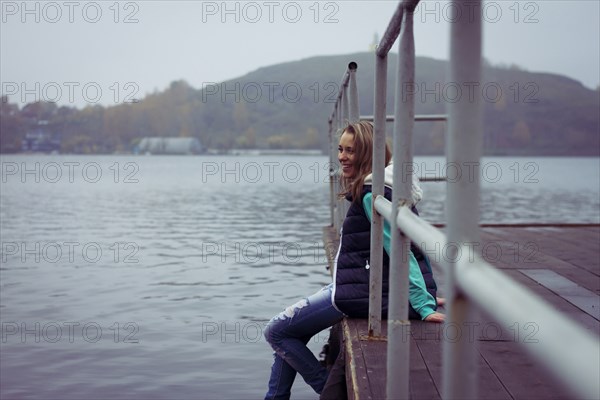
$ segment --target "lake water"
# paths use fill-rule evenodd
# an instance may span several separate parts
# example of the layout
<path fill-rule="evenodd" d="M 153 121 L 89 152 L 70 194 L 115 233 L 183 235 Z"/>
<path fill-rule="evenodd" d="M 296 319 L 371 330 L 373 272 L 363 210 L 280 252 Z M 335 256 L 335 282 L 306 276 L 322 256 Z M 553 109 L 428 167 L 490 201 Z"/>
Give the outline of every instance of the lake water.
<path fill-rule="evenodd" d="M 271 351 L 261 335 L 267 320 L 285 307 L 329 282 L 321 240 L 322 228 L 329 223 L 327 157 L 250 157 L 202 156 L 198 157 L 62 156 L 2 156 L 0 207 L 1 260 L 0 269 L 0 315 L 1 325 L 0 398 L 125 399 L 238 399 L 263 397 L 271 363 Z M 498 223 L 533 222 L 600 222 L 600 163 L 598 158 L 487 158 L 482 161 L 482 222 Z M 422 217 L 432 222 L 444 222 L 444 183 L 424 183 L 425 198 L 419 207 Z M 421 157 L 414 164 L 421 175 L 469 176 L 469 166 L 445 166 L 440 157 Z M 317 398 L 299 377 L 293 393 L 295 398 Z M 317 353 L 328 338 L 324 331 L 309 344 Z"/>

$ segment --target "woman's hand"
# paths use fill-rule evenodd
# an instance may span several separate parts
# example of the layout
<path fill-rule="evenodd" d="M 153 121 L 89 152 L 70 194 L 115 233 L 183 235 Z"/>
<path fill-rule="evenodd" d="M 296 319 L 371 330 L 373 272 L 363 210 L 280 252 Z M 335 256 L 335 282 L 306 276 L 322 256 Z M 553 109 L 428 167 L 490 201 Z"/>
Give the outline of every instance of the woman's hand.
<path fill-rule="evenodd" d="M 424 321 L 431 322 L 441 323 L 444 322 L 445 318 L 445 314 L 439 313 L 440 312 L 435 312 L 425 317 Z"/>

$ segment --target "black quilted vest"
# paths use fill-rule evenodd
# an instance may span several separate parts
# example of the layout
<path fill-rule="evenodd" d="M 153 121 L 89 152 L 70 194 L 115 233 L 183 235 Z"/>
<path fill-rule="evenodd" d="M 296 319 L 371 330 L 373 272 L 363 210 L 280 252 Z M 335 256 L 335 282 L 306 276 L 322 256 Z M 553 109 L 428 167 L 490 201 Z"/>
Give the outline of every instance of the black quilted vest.
<path fill-rule="evenodd" d="M 371 186 L 365 185 L 362 193 L 360 202 L 352 202 L 343 224 L 343 229 L 337 263 L 335 296 L 334 301 L 338 309 L 350 317 L 357 318 L 368 318 L 369 298 L 369 269 L 364 268 L 370 260 L 370 228 L 371 224 L 364 210 L 362 198 L 371 191 Z M 437 289 L 427 257 L 411 242 L 411 251 L 418 262 L 428 291 L 435 299 Z M 382 317 L 387 319 L 388 307 L 389 277 L 389 256 L 383 251 L 382 309 Z M 419 315 L 409 304 L 409 319 L 421 319 Z M 385 197 L 391 201 L 391 189 L 385 187 Z M 417 208 L 413 207 L 412 212 L 417 213 Z M 351 196 L 346 197 L 351 202 Z"/>

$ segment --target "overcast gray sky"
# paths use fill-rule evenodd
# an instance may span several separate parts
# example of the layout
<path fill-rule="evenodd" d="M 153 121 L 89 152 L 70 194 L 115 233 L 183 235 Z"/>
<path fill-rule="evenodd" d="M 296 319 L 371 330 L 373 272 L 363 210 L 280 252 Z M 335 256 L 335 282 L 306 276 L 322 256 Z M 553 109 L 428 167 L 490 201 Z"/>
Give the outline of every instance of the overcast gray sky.
<path fill-rule="evenodd" d="M 382 35 L 397 5 L 398 1 L 236 1 L 224 3 L 220 1 L 10 1 L 1 0 L 1 77 L 3 94 L 9 94 L 12 102 L 23 104 L 37 100 L 53 100 L 62 105 L 111 104 L 166 88 L 173 80 L 184 79 L 197 89 L 207 83 L 236 78 L 260 67 L 319 55 L 344 54 L 368 50 L 375 34 Z M 509 1 L 484 1 L 481 11 L 484 16 L 484 56 L 492 63 L 516 64 L 528 70 L 564 74 L 581 82 L 591 89 L 600 84 L 600 2 L 596 0 L 554 1 Z M 421 3 L 415 14 L 416 54 L 448 60 L 449 19 L 456 17 L 447 1 L 426 1 Z M 340 64 L 340 78 L 345 66 Z"/>

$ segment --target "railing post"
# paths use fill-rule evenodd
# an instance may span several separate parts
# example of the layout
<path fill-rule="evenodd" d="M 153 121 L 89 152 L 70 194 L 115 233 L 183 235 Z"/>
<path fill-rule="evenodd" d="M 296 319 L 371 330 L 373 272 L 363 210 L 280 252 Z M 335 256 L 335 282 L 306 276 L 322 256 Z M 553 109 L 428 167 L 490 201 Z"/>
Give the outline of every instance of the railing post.
<path fill-rule="evenodd" d="M 358 92 L 356 82 L 356 76 L 357 64 L 351 61 L 343 77 L 337 99 L 334 107 L 334 111 L 330 119 L 330 134 L 329 138 L 330 142 L 330 191 L 332 194 L 332 224 L 335 230 L 339 231 L 348 208 L 347 202 L 343 201 L 338 198 L 339 190 L 339 185 L 335 185 L 340 177 L 335 166 L 337 162 L 337 135 L 345 126 L 349 121 L 356 122 L 360 118 L 358 102 Z"/>
<path fill-rule="evenodd" d="M 340 132 L 343 128 L 345 124 L 345 119 L 348 118 L 344 116 L 344 107 L 343 105 L 344 101 L 343 99 L 345 90 L 342 90 L 341 96 L 339 101 L 337 105 L 337 117 L 338 115 L 337 124 L 338 122 L 336 133 Z M 337 202 L 337 232 L 341 229 L 346 212 L 345 207 L 345 200 L 338 197 L 336 200 Z M 341 179 L 341 174 L 336 174 L 338 180 Z M 339 193 L 339 185 L 338 183 L 336 197 Z M 346 108 L 346 116 L 347 114 L 347 106 Z"/>
<path fill-rule="evenodd" d="M 412 132 L 414 124 L 414 100 L 412 90 L 405 93 L 405 88 L 414 84 L 415 54 L 413 28 L 413 9 L 404 9 L 399 44 L 398 69 L 395 98 L 394 146 L 393 156 L 394 160 L 393 174 L 394 178 L 392 196 L 392 221 L 391 225 L 392 235 L 391 240 L 392 244 L 391 259 L 389 274 L 389 303 L 387 365 L 387 399 L 409 399 L 409 377 L 410 323 L 408 319 L 408 295 L 409 289 L 408 256 L 410 249 L 410 240 L 398 230 L 397 219 L 399 207 L 412 202 Z"/>
<path fill-rule="evenodd" d="M 342 128 L 348 123 L 349 119 L 349 111 L 348 90 L 348 82 L 346 82 L 343 87 L 342 90 L 341 104 L 342 106 L 342 119 L 340 128 Z"/>
<path fill-rule="evenodd" d="M 346 127 L 350 120 L 349 97 L 349 79 L 345 79 L 342 86 L 341 97 L 341 101 L 342 117 L 340 123 L 340 131 Z M 349 203 L 345 200 L 343 200 L 338 203 L 339 205 L 339 215 L 340 227 L 343 222 L 349 207 Z M 358 112 L 356 116 L 358 119 Z M 350 75 L 349 72 L 348 70 L 348 75 Z"/>
<path fill-rule="evenodd" d="M 382 276 L 383 252 L 383 228 L 384 220 L 374 207 L 376 197 L 384 194 L 385 143 L 386 139 L 386 107 L 387 85 L 387 54 L 380 56 L 376 54 L 375 86 L 374 103 L 374 130 L 372 172 L 373 180 L 372 187 L 373 205 L 371 231 L 370 287 L 368 332 L 370 336 L 377 337 L 381 336 Z"/>
<path fill-rule="evenodd" d="M 349 123 L 359 122 L 360 112 L 359 114 L 358 91 L 356 81 L 357 64 L 354 62 L 350 62 L 347 69 L 348 77 L 343 92 L 343 101 L 342 106 L 344 107 L 346 118 L 344 119 L 342 129 Z M 341 208 L 341 221 L 343 221 L 349 208 L 349 203 L 346 201 L 342 201 Z"/>
<path fill-rule="evenodd" d="M 333 132 L 333 119 L 329 119 L 328 124 L 329 128 L 328 132 L 329 144 L 329 180 L 330 202 L 330 224 L 333 228 L 335 225 L 335 220 L 334 216 L 335 206 L 335 198 L 336 200 L 334 184 L 335 178 L 334 158 L 335 154 L 334 148 L 335 149 L 334 143 Z"/>
<path fill-rule="evenodd" d="M 335 190 L 335 222 L 334 226 L 337 233 L 340 229 L 341 219 L 341 202 L 338 197 L 339 191 L 339 181 L 340 177 L 337 171 L 335 171 L 335 184 L 334 182 Z M 337 146 L 336 145 L 336 137 L 342 124 L 341 119 L 342 119 L 341 112 L 341 106 L 339 98 L 335 106 L 335 123 L 334 136 L 332 146 L 334 150 Z M 337 158 L 334 157 L 334 162 L 337 162 Z M 335 149 L 334 152 L 335 155 Z"/>
<path fill-rule="evenodd" d="M 349 122 L 353 123 L 358 122 L 360 114 L 359 112 L 358 95 L 358 91 L 357 87 L 356 78 L 357 64 L 354 62 L 350 62 L 348 66 L 349 79 L 348 84 L 349 119 Z"/>
<path fill-rule="evenodd" d="M 461 329 L 476 322 L 476 313 L 474 305 L 457 289 L 455 276 L 458 254 L 458 244 L 479 242 L 479 167 L 482 143 L 482 110 L 479 95 L 473 98 L 465 97 L 449 104 L 449 116 L 447 150 L 447 164 L 474 167 L 473 174 L 458 180 L 447 182 L 447 242 L 457 246 L 447 246 L 457 252 L 446 256 L 448 275 L 446 290 L 448 301 L 448 311 L 446 324 L 456 326 Z M 477 399 L 478 365 L 477 342 L 469 335 L 463 335 L 455 341 L 444 340 L 443 348 L 443 398 Z M 460 85 L 468 83 L 481 82 L 481 15 L 477 13 L 467 18 L 463 12 L 463 17 L 451 22 L 450 53 L 450 81 Z M 456 9 L 461 10 L 463 6 L 462 1 L 452 0 Z M 479 9 L 480 4 L 475 4 L 475 9 Z"/>

